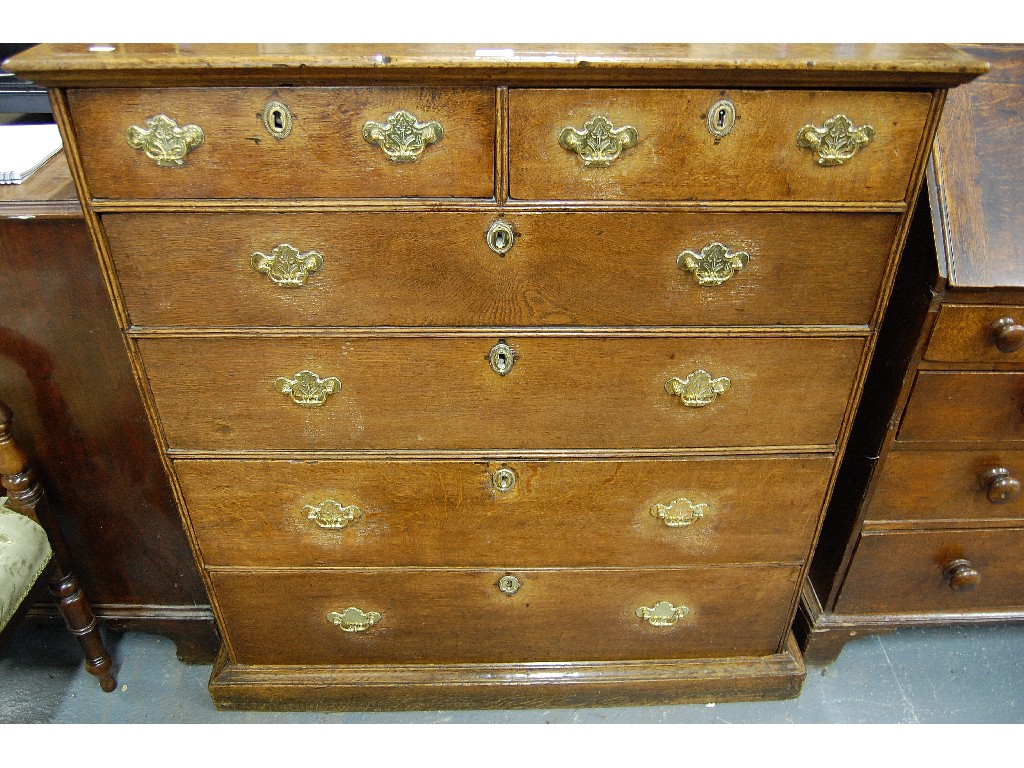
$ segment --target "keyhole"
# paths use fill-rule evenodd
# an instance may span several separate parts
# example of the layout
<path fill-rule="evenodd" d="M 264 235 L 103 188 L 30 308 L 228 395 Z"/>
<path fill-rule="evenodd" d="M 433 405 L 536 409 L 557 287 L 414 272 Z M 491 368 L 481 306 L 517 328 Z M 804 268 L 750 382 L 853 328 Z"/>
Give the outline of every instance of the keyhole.
<path fill-rule="evenodd" d="M 723 108 L 718 111 L 717 120 L 717 125 L 719 129 L 725 128 L 725 122 L 727 111 Z"/>
<path fill-rule="evenodd" d="M 275 109 L 272 114 L 273 125 L 275 129 L 279 131 L 283 129 L 283 120 L 280 111 Z"/>
<path fill-rule="evenodd" d="M 498 356 L 498 368 L 503 371 L 507 369 L 507 357 L 505 353 L 500 353 Z"/>
<path fill-rule="evenodd" d="M 503 249 L 506 244 L 506 237 L 504 232 L 498 231 L 495 236 L 495 242 L 498 249 Z"/>

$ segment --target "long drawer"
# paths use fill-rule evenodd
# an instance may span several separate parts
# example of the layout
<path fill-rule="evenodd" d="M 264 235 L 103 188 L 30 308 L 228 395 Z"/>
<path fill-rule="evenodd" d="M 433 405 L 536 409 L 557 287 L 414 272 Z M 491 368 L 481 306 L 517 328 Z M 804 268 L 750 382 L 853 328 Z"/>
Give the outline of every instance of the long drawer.
<path fill-rule="evenodd" d="M 441 197 L 493 198 L 496 110 L 493 88 L 419 88 L 415 87 L 325 88 L 259 88 L 89 89 L 68 91 L 68 99 L 91 195 L 97 198 L 362 198 Z M 148 121 L 159 114 L 173 120 L 176 128 L 198 126 L 203 138 L 179 158 L 159 160 L 152 141 L 128 142 L 131 129 L 153 130 Z M 406 149 L 422 144 L 419 156 L 392 155 L 364 136 L 365 125 L 372 122 L 399 130 L 393 115 L 402 109 L 425 126 L 436 122 L 441 130 L 426 129 L 439 139 L 413 138 L 414 128 L 399 131 L 388 146 Z M 264 113 L 276 120 L 290 125 L 287 135 L 280 138 L 265 125 Z M 276 102 L 286 108 L 275 117 L 266 108 Z"/>
<path fill-rule="evenodd" d="M 258 214 L 117 214 L 102 218 L 132 323 L 141 326 L 510 326 L 514 325 L 697 326 L 796 324 L 868 324 L 898 218 L 880 214 L 589 213 L 428 213 Z M 492 234 L 490 247 L 485 237 L 495 223 L 512 228 L 511 234 Z"/>
<path fill-rule="evenodd" d="M 170 449 L 411 449 L 708 448 L 742 446 L 832 446 L 836 441 L 863 346 L 863 339 L 761 338 L 506 337 L 351 337 L 144 338 L 138 344 Z"/>
<path fill-rule="evenodd" d="M 585 90 L 511 90 L 509 98 L 509 127 L 511 196 L 530 200 L 629 199 L 646 200 L 901 201 L 906 198 L 932 96 L 926 93 L 667 89 L 591 89 Z M 817 151 L 797 145 L 806 125 L 833 132 L 833 144 L 847 143 L 842 124 L 825 122 L 848 117 L 853 133 L 867 125 L 874 129 L 868 144 L 851 157 L 833 165 Z M 717 128 L 719 114 L 711 111 L 722 99 L 729 99 L 736 118 L 730 131 L 721 137 L 709 130 L 709 113 Z M 577 131 L 579 152 L 564 146 L 567 129 Z M 633 136 L 616 132 L 627 127 L 635 130 Z M 603 117 L 611 126 L 593 121 Z"/>
<path fill-rule="evenodd" d="M 209 566 L 278 567 L 355 566 L 470 566 L 485 567 L 666 566 L 695 563 L 800 562 L 806 557 L 831 467 L 830 456 L 798 459 L 724 459 L 645 461 L 517 461 L 495 462 L 412 461 L 175 461 L 175 466 L 204 561 Z"/>
<path fill-rule="evenodd" d="M 231 649 L 240 664 L 333 664 L 391 662 L 491 662 L 650 659 L 764 655 L 776 652 L 785 632 L 799 572 L 797 568 L 746 567 L 656 570 L 483 570 L 341 571 L 319 570 L 263 572 L 212 571 L 211 577 Z M 654 609 L 653 622 L 664 612 L 670 624 L 658 626 L 636 614 L 640 608 Z M 518 584 L 500 580 L 512 575 Z M 336 624 L 327 617 L 337 613 Z"/>
<path fill-rule="evenodd" d="M 863 533 L 836 608 L 837 613 L 873 613 L 904 612 L 911 613 L 993 611 L 1024 607 L 1024 562 L 1020 555 L 1024 548 L 1024 529 L 998 530 L 954 530 L 872 533 Z M 979 580 L 973 589 L 958 591 L 951 588 L 953 570 L 959 560 L 965 564 L 960 567 L 976 571 Z M 966 581 L 969 576 L 965 573 L 959 577 Z"/>

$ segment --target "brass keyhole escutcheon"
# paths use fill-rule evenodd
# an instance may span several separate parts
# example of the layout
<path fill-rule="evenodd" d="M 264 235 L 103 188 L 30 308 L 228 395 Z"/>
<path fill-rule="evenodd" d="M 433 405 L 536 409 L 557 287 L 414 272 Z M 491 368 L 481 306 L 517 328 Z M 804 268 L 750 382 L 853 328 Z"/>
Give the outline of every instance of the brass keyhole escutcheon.
<path fill-rule="evenodd" d="M 734 127 L 736 119 L 736 112 L 734 104 L 729 99 L 723 99 L 715 103 L 710 109 L 707 115 L 707 126 L 710 133 L 718 139 L 728 135 Z"/>
<path fill-rule="evenodd" d="M 514 244 L 515 234 L 511 226 L 506 221 L 498 220 L 493 223 L 488 229 L 485 235 L 485 239 L 489 248 L 495 253 L 502 256 L 506 254 Z"/>
<path fill-rule="evenodd" d="M 511 469 L 506 467 L 502 467 L 494 472 L 491 479 L 492 485 L 494 489 L 502 493 L 507 493 L 511 491 L 516 487 L 517 479 L 515 472 Z"/>
<path fill-rule="evenodd" d="M 268 132 L 278 140 L 286 138 L 291 132 L 293 125 L 293 116 L 289 108 L 280 101 L 270 101 L 264 108 L 262 116 L 264 126 Z"/>
<path fill-rule="evenodd" d="M 505 376 L 511 371 L 516 359 L 516 351 L 501 339 L 490 351 L 488 357 L 491 368 L 501 376 Z"/>
<path fill-rule="evenodd" d="M 504 575 L 498 582 L 498 589 L 504 594 L 508 596 L 514 595 L 521 588 L 521 583 L 519 579 L 513 575 Z"/>

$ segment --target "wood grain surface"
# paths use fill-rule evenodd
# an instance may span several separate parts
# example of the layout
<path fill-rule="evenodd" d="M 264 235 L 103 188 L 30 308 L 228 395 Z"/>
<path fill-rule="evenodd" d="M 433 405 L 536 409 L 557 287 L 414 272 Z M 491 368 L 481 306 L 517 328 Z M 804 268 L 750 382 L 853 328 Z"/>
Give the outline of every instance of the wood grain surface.
<path fill-rule="evenodd" d="M 999 441 L 1018 442 L 1024 439 L 1024 372 L 934 371 L 920 371 L 918 375 L 897 436 L 900 441 L 990 442 Z"/>
<path fill-rule="evenodd" d="M 542 567 L 682 565 L 699 563 L 800 562 L 805 559 L 831 466 L 830 456 L 800 459 L 735 458 L 657 461 L 402 461 L 175 461 L 175 468 L 206 565 L 210 566 L 523 566 Z M 361 516 L 344 529 L 323 529 L 307 518 L 307 507 L 321 504 L 326 499 L 360 507 Z M 703 517 L 684 527 L 669 527 L 650 512 L 655 504 L 669 504 L 680 498 L 707 505 Z M 516 475 L 516 486 L 504 493 L 494 488 L 491 475 L 503 467 Z"/>
<path fill-rule="evenodd" d="M 1024 323 L 1024 306 L 988 305 L 963 305 L 945 302 L 941 307 L 925 353 L 925 359 L 938 362 L 969 363 L 1024 363 L 1024 348 L 1016 351 L 1003 352 L 998 348 L 992 335 L 993 324 L 1003 318 L 1011 318 L 1018 324 Z"/>
<path fill-rule="evenodd" d="M 519 355 L 509 374 L 499 377 L 487 360 L 496 338 L 316 338 L 142 339 L 138 342 L 169 447 L 176 449 L 282 450 L 347 449 L 447 449 L 672 448 L 752 446 L 831 446 L 836 441 L 864 342 L 860 339 L 553 337 L 518 337 L 503 336 Z M 700 370 L 731 379 L 731 388 L 706 407 L 688 408 L 664 389 L 667 381 Z M 319 407 L 302 407 L 274 388 L 277 377 L 291 377 L 303 370 L 340 379 L 342 388 Z"/>
<path fill-rule="evenodd" d="M 509 97 L 510 195 L 513 199 L 617 200 L 744 200 L 903 201 L 907 196 L 932 97 L 929 93 L 854 93 L 830 91 L 753 91 L 626 89 L 624 90 L 512 90 Z M 559 146 L 558 135 L 567 125 L 579 129 L 596 114 L 608 118 L 616 128 L 626 125 L 636 128 L 640 142 L 624 151 L 609 167 L 586 167 L 578 155 Z M 870 144 L 840 166 L 819 166 L 817 153 L 796 146 L 799 131 L 809 123 L 819 126 L 837 114 L 846 114 L 856 126 L 871 125 L 875 134 Z M 717 141 L 705 125 L 707 112 L 720 98 L 732 99 L 738 116 L 733 131 Z"/>
<path fill-rule="evenodd" d="M 867 324 L 871 319 L 897 220 L 895 215 L 786 213 L 513 213 L 109 214 L 102 218 L 133 326 L 367 326 L 498 326 L 521 325 L 662 326 L 682 325 Z M 322 254 L 325 264 L 300 287 L 278 287 L 251 266 L 252 253 L 268 253 L 281 242 Z M 683 250 L 699 251 L 716 241 L 749 254 L 748 264 L 720 286 L 703 286 L 677 263 Z M 484 233 L 497 220 L 505 221 L 516 232 L 512 247 L 503 258 L 488 247 Z"/>

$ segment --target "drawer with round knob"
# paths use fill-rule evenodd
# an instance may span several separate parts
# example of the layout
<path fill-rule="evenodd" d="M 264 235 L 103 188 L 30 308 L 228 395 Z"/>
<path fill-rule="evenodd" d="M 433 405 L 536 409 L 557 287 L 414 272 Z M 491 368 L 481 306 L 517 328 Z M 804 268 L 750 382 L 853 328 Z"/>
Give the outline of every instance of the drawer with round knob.
<path fill-rule="evenodd" d="M 86 89 L 69 91 L 68 100 L 92 198 L 113 199 L 261 198 L 266 199 L 444 197 L 493 198 L 497 106 L 493 88 L 325 88 Z"/>
<path fill-rule="evenodd" d="M 1003 449 L 993 450 L 921 451 L 903 449 L 889 453 L 866 511 L 866 521 L 878 523 L 893 521 L 907 522 L 942 521 L 951 524 L 962 521 L 1024 520 L 1024 498 L 1020 498 L 1024 476 L 1024 451 Z"/>
<path fill-rule="evenodd" d="M 514 325 L 717 326 L 868 324 L 883 280 L 883 262 L 876 255 L 889 247 L 897 222 L 896 216 L 875 214 L 765 213 L 439 213 L 382 212 L 319 214 L 112 214 L 102 217 L 132 324 L 141 326 L 260 327 L 317 326 L 510 326 Z"/>
<path fill-rule="evenodd" d="M 836 608 L 837 612 L 856 613 L 951 613 L 1007 610 L 1013 607 L 1024 607 L 1024 560 L 1019 556 L 1024 549 L 1024 529 L 1013 528 L 998 530 L 948 530 L 889 532 L 865 532 L 861 534 L 852 566 L 846 577 Z"/>
<path fill-rule="evenodd" d="M 802 458 L 724 458 L 644 461 L 529 460 L 449 461 L 380 461 L 176 460 L 175 469 L 205 563 L 211 566 L 256 567 L 376 566 L 485 567 L 511 562 L 530 567 L 667 566 L 683 563 L 800 563 L 806 557 L 832 465 L 829 456 Z"/>
<path fill-rule="evenodd" d="M 223 338 L 143 338 L 137 342 L 169 448 L 177 450 L 424 450 L 701 449 L 765 446 L 812 446 L 829 451 L 837 439 L 864 344 L 863 338 L 645 337 L 620 334 L 588 337 L 491 335 L 453 336 L 298 336 Z"/>
<path fill-rule="evenodd" d="M 510 197 L 525 200 L 609 200 L 904 201 L 924 135 L 923 126 L 933 98 L 928 93 L 659 89 L 512 90 L 509 97 Z"/>
<path fill-rule="evenodd" d="M 1024 307 L 1019 306 L 943 304 L 941 308 L 925 352 L 925 359 L 938 362 L 969 363 L 1024 363 Z"/>
<path fill-rule="evenodd" d="M 654 569 L 535 570 L 509 567 L 490 569 L 359 570 L 355 569 L 267 571 L 212 570 L 211 579 L 235 661 L 242 664 L 342 664 L 388 662 L 495 662 L 651 659 L 752 656 L 776 653 L 787 628 L 790 605 L 798 586 L 798 567 L 725 567 Z"/>

